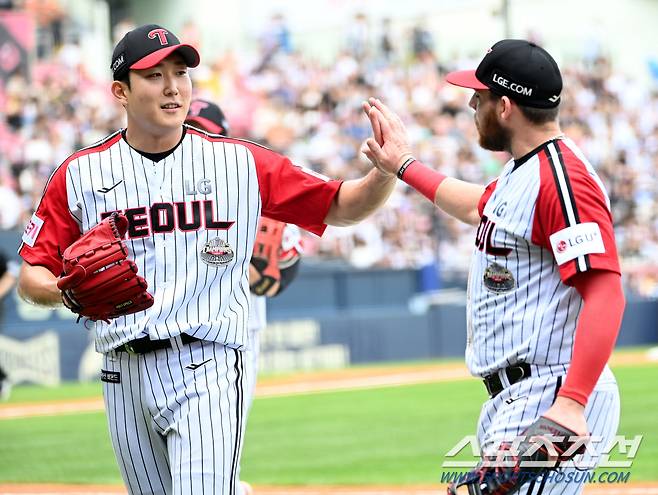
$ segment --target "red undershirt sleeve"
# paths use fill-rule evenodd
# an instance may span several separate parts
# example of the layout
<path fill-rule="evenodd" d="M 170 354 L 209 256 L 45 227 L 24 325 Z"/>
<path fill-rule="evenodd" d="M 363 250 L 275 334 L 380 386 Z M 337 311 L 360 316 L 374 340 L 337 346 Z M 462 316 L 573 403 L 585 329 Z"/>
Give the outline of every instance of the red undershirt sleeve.
<path fill-rule="evenodd" d="M 611 354 L 617 337 L 623 312 L 624 303 L 619 264 L 608 198 L 602 185 L 588 163 L 582 159 L 567 141 L 556 140 L 539 153 L 540 186 L 534 216 L 532 235 L 532 242 L 550 251 L 555 260 L 563 283 L 574 286 L 584 301 L 576 327 L 571 363 L 565 382 L 558 395 L 570 398 L 585 406 Z"/>
<path fill-rule="evenodd" d="M 583 299 L 584 303 L 577 324 L 571 364 L 564 384 L 557 395 L 570 398 L 585 406 L 613 350 L 619 330 L 625 304 L 621 282 L 621 276 L 617 273 L 605 270 L 593 270 L 572 276 L 572 283 Z"/>

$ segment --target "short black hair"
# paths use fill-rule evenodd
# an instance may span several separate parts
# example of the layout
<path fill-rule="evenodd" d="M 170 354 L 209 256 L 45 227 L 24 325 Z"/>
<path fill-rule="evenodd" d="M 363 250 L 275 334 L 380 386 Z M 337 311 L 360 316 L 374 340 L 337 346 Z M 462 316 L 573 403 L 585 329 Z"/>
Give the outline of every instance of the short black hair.
<path fill-rule="evenodd" d="M 559 113 L 559 106 L 552 108 L 538 108 L 519 105 L 520 110 L 526 119 L 532 123 L 538 125 L 549 123 L 557 120 Z"/>
<path fill-rule="evenodd" d="M 539 108 L 526 106 L 519 103 L 511 98 L 509 98 L 515 102 L 521 111 L 525 118 L 533 124 L 540 125 L 555 121 L 557 120 L 559 113 L 559 105 L 552 108 Z M 490 90 L 490 98 L 498 101 L 502 96 Z"/>
<path fill-rule="evenodd" d="M 127 71 L 126 73 L 116 80 L 120 82 L 122 82 L 126 84 L 129 90 L 131 88 L 130 81 L 130 71 Z"/>

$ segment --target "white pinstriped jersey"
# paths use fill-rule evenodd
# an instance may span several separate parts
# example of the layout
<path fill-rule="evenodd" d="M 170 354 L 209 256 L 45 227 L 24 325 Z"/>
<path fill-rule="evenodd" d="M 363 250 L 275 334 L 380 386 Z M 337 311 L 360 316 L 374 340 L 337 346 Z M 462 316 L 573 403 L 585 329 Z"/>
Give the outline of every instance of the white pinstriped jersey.
<path fill-rule="evenodd" d="M 619 272 L 619 268 L 607 195 L 596 173 L 573 142 L 567 139 L 555 139 L 544 144 L 517 161 L 512 160 L 506 164 L 499 178 L 487 186 L 479 205 L 480 219 L 468 282 L 467 364 L 472 374 L 480 377 L 519 362 L 541 365 L 568 365 L 571 360 L 575 329 L 582 304 L 580 294 L 567 283 L 574 274 L 592 269 L 601 269 Z"/>
<path fill-rule="evenodd" d="M 265 328 L 267 321 L 267 317 L 266 296 L 258 296 L 251 293 L 251 301 L 250 310 L 248 318 L 248 327 L 249 331 L 259 331 Z"/>
<path fill-rule="evenodd" d="M 266 296 L 257 296 L 251 292 L 251 305 L 248 320 L 248 325 L 249 331 L 259 331 L 265 328 L 267 324 L 267 311 Z M 297 226 L 288 224 L 284 228 L 281 243 L 281 250 L 284 251 L 296 250 L 299 254 L 303 252 L 301 244 L 301 234 Z"/>
<path fill-rule="evenodd" d="M 129 146 L 119 131 L 98 144 L 74 154 L 53 173 L 40 204 L 23 238 L 20 254 L 28 263 L 45 266 L 58 276 L 61 271 L 61 253 L 76 239 L 113 211 L 122 211 L 129 219 L 128 240 L 129 254 L 146 280 L 156 303 L 148 310 L 96 325 L 98 352 L 105 352 L 147 333 L 151 339 L 165 339 L 184 333 L 239 349 L 247 344 L 247 323 L 250 301 L 247 274 L 260 212 L 274 219 L 297 224 L 317 234 L 324 232 L 323 220 L 341 183 L 306 172 L 290 163 L 288 159 L 254 143 L 206 134 L 186 127 L 185 135 L 176 149 L 159 162 L 153 162 Z M 199 253 L 215 237 L 220 239 L 234 252 L 231 260 L 218 266 L 204 263 Z"/>

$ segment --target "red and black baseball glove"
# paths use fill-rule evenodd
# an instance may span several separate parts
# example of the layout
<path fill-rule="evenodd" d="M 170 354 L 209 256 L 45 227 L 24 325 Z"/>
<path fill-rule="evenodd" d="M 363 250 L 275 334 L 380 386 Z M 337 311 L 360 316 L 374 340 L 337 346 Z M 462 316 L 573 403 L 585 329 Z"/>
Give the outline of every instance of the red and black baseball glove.
<path fill-rule="evenodd" d="M 290 239 L 286 240 L 286 232 L 290 238 L 291 227 L 282 222 L 263 217 L 261 217 L 251 260 L 250 289 L 252 293 L 261 296 L 275 296 L 281 293 L 297 275 L 299 268 L 300 252 L 295 245 L 299 246 L 296 242 L 291 245 Z"/>
<path fill-rule="evenodd" d="M 137 267 L 133 261 L 127 259 L 128 251 L 123 239 L 127 230 L 128 222 L 125 216 L 115 213 L 103 220 L 65 250 L 63 257 L 63 275 L 58 279 L 57 286 L 62 292 L 62 301 L 73 312 L 92 321 L 103 320 L 107 322 L 113 318 L 145 310 L 153 305 L 153 297 L 147 291 L 147 282 L 137 274 Z"/>
<path fill-rule="evenodd" d="M 526 484 L 543 478 L 549 472 L 558 469 L 560 463 L 568 461 L 585 450 L 584 437 L 578 437 L 575 432 L 541 415 L 523 434 L 522 439 L 515 453 L 511 453 L 512 445 L 504 444 L 496 458 L 484 461 L 474 470 L 468 473 L 462 482 L 449 484 L 446 495 L 510 495 L 516 493 Z"/>

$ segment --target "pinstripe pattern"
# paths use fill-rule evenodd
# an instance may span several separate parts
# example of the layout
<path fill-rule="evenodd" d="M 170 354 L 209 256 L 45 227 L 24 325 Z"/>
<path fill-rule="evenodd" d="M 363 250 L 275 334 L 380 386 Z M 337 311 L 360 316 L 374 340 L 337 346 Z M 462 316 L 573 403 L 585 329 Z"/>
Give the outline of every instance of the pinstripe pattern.
<path fill-rule="evenodd" d="M 521 166 L 516 168 L 513 160 L 505 166 L 489 199 L 484 207 L 483 216 L 489 221 L 480 227 L 478 239 L 491 232 L 491 243 L 495 249 L 510 249 L 509 255 L 493 254 L 486 249 L 475 248 L 468 280 L 467 343 L 466 360 L 470 370 L 475 376 L 483 376 L 520 361 L 541 365 L 569 365 L 576 325 L 582 305 L 582 298 L 573 288 L 564 284 L 551 251 L 534 243 L 532 239 L 536 205 L 540 189 L 540 156 L 548 161 L 552 170 L 560 203 L 569 226 L 579 222 L 578 212 L 557 141 L 549 141 Z M 483 283 L 484 272 L 493 262 L 509 270 L 514 279 L 514 289 L 503 293 L 492 293 Z M 587 270 L 589 266 L 588 254 L 578 258 L 578 270 Z M 569 140 L 559 140 L 560 145 L 568 146 L 578 157 L 583 156 Z M 600 181 L 588 163 L 583 162 L 599 185 Z"/>
<path fill-rule="evenodd" d="M 246 277 L 261 206 L 255 160 L 247 148 L 239 144 L 208 141 L 196 134 L 187 133 L 180 146 L 172 154 L 156 164 L 136 152 L 122 138 L 103 152 L 87 154 L 71 162 L 67 170 L 67 190 L 72 213 L 81 221 L 81 231 L 86 231 L 97 223 L 104 212 L 161 203 L 181 203 L 192 200 L 213 200 L 215 219 L 235 222 L 241 227 L 224 230 L 205 229 L 189 231 L 174 230 L 165 234 L 157 233 L 127 241 L 131 255 L 156 298 L 154 306 L 144 313 L 119 318 L 108 324 L 101 322 L 96 325 L 97 351 L 105 352 L 139 336 L 149 334 L 152 339 L 165 339 L 183 332 L 205 339 L 224 343 L 234 348 L 243 348 L 247 343 L 248 286 Z M 207 241 L 219 236 L 233 248 L 235 255 L 233 261 L 225 267 L 211 267 L 199 261 L 199 254 Z M 203 178 L 212 181 L 212 192 L 206 195 L 199 193 L 193 196 L 185 193 L 186 181 L 192 184 Z M 99 189 L 111 186 L 123 181 L 108 194 L 99 193 Z"/>
<path fill-rule="evenodd" d="M 145 311 L 96 324 L 96 349 L 105 354 L 103 370 L 120 373 L 120 383 L 104 383 L 104 394 L 111 440 L 122 476 L 130 493 L 240 495 L 240 461 L 246 417 L 255 383 L 257 352 L 252 352 L 249 360 L 243 353 L 250 343 L 247 330 L 250 298 L 247 275 L 263 199 L 274 215 L 285 215 L 320 234 L 323 229 L 320 217 L 340 185 L 316 178 L 302 184 L 318 187 L 319 198 L 307 196 L 307 189 L 297 182 L 301 174 L 283 157 L 272 152 L 255 151 L 242 142 L 217 139 L 189 130 L 175 149 L 156 163 L 130 147 L 117 132 L 95 147 L 72 156 L 58 175 L 58 188 L 65 177 L 67 205 L 81 232 L 89 231 L 106 213 L 121 210 L 129 219 L 128 251 L 154 297 L 154 305 Z M 222 266 L 210 266 L 198 259 L 204 247 L 217 236 L 231 247 L 234 257 Z M 140 355 L 113 351 L 123 343 L 146 336 L 153 340 L 169 339 L 173 347 Z M 199 341 L 183 346 L 180 334 L 195 336 Z M 57 240 L 55 223 L 50 223 L 49 237 Z"/>
<path fill-rule="evenodd" d="M 519 361 L 531 364 L 531 376 L 505 388 L 501 393 L 483 405 L 478 426 L 478 438 L 483 456 L 494 455 L 501 443 L 513 441 L 553 404 L 571 361 L 576 326 L 583 302 L 576 290 L 564 284 L 552 252 L 533 241 L 537 206 L 543 186 L 540 171 L 550 169 L 558 204 L 567 227 L 579 224 L 580 218 L 561 149 L 565 145 L 580 159 L 601 189 L 605 192 L 596 174 L 573 143 L 568 140 L 554 140 L 546 143 L 519 167 L 512 160 L 505 166 L 484 209 L 468 281 L 468 332 L 466 358 L 470 371 L 477 376 L 487 376 Z M 591 434 L 605 439 L 596 446 L 599 454 L 616 433 L 619 421 L 619 399 L 617 385 L 611 372 L 606 366 L 588 403 L 585 414 Z M 577 495 L 582 489 L 582 485 L 543 480 L 526 484 L 519 493 L 538 495 L 563 493 Z M 510 290 L 500 293 L 493 292 L 484 283 L 485 270 L 495 263 L 513 275 L 514 283 Z M 584 271 L 591 268 L 588 254 L 576 259 L 577 271 Z M 561 468 L 566 471 L 575 469 L 571 462 Z M 507 381 L 506 375 L 499 374 L 503 382 Z"/>
<path fill-rule="evenodd" d="M 230 495 L 238 493 L 239 460 L 243 442 L 245 404 L 244 387 L 250 375 L 244 364 L 242 352 L 217 343 L 207 341 L 184 345 L 175 337 L 173 348 L 136 356 L 123 352 L 110 352 L 105 355 L 104 370 L 121 372 L 121 384 L 104 383 L 104 395 L 111 439 L 123 479 L 131 494 L 223 494 Z M 185 369 L 191 363 L 199 363 L 210 360 L 195 370 Z"/>
<path fill-rule="evenodd" d="M 497 396 L 484 404 L 480 416 L 477 432 L 478 441 L 483 455 L 494 455 L 501 442 L 511 442 L 526 429 L 553 404 L 562 376 L 553 374 L 549 371 L 543 373 L 539 368 L 539 376 L 523 380 L 507 388 Z M 603 441 L 592 444 L 599 456 L 615 436 L 618 428 L 620 413 L 620 405 L 617 384 L 611 371 L 606 366 L 591 396 L 585 411 L 588 428 L 593 438 L 600 437 Z M 538 481 L 523 486 L 519 493 L 530 495 L 555 495 L 560 494 L 577 495 L 583 490 L 583 484 L 551 482 L 542 483 Z M 586 454 L 575 460 L 582 466 L 592 463 L 593 456 Z M 561 467 L 565 474 L 576 469 L 572 461 Z M 514 399 L 510 404 L 506 402 Z"/>
<path fill-rule="evenodd" d="M 248 324 L 249 343 L 245 353 L 245 365 L 249 371 L 249 378 L 245 386 L 245 399 L 247 402 L 247 411 L 249 411 L 253 402 L 259 366 L 260 346 L 260 332 L 264 330 L 267 323 L 266 314 L 267 310 L 265 296 L 256 296 L 251 293 L 251 303 Z"/>
<path fill-rule="evenodd" d="M 156 302 L 150 310 L 96 325 L 96 348 L 105 354 L 104 369 L 121 373 L 121 383 L 103 383 L 111 439 L 123 479 L 130 493 L 179 494 L 239 494 L 240 458 L 247 410 L 251 403 L 255 383 L 257 351 L 245 357 L 241 351 L 248 347 L 247 317 L 250 304 L 247 274 L 261 208 L 261 198 L 255 160 L 250 150 L 241 143 L 212 141 L 194 133 L 187 133 L 178 147 L 157 164 L 140 154 L 115 134 L 100 151 L 81 155 L 66 165 L 66 181 L 69 209 L 83 232 L 94 226 L 105 212 L 145 207 L 146 213 L 153 204 L 171 204 L 175 211 L 182 202 L 184 218 L 177 223 L 190 226 L 191 200 L 213 200 L 213 221 L 232 221 L 241 227 L 222 230 L 201 228 L 160 233 L 147 230 L 146 235 L 133 235 L 126 241 L 131 257 L 147 282 Z M 199 253 L 206 243 L 217 236 L 227 242 L 235 252 L 232 262 L 217 269 L 199 261 Z M 152 340 L 172 338 L 173 348 L 138 356 L 112 351 L 117 346 L 147 334 Z M 186 190 L 201 179 L 210 180 L 212 192 L 190 195 Z M 183 332 L 203 340 L 183 346 L 179 336 Z M 196 370 L 186 369 L 186 365 L 207 362 Z"/>

